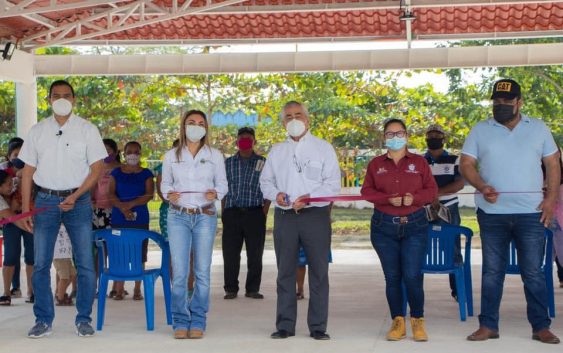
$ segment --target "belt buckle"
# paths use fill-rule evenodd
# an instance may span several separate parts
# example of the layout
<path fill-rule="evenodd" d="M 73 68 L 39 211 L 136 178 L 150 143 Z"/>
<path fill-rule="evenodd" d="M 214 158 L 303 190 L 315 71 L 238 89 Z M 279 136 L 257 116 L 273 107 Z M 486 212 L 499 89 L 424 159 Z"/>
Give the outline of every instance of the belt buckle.
<path fill-rule="evenodd" d="M 393 224 L 407 224 L 408 222 L 408 217 L 404 216 L 396 216 L 395 218 L 394 216 L 392 220 Z"/>
<path fill-rule="evenodd" d="M 186 214 L 192 215 L 197 213 L 197 209 L 186 208 L 185 211 Z"/>

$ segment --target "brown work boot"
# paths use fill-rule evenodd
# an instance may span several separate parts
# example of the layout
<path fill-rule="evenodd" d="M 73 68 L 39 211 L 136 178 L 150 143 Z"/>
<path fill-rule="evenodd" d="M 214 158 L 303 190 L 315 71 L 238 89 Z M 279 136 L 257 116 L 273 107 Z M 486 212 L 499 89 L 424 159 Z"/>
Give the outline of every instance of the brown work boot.
<path fill-rule="evenodd" d="M 187 339 L 188 337 L 188 330 L 184 329 L 178 329 L 174 331 L 174 338 L 177 339 Z"/>
<path fill-rule="evenodd" d="M 548 328 L 546 328 L 539 331 L 533 333 L 532 338 L 533 340 L 537 340 L 543 342 L 541 343 L 554 344 L 559 344 L 560 342 L 559 338 L 552 333 Z"/>
<path fill-rule="evenodd" d="M 412 318 L 412 316 L 410 320 L 411 324 L 411 327 L 414 341 L 421 342 L 423 342 L 428 341 L 428 337 L 425 328 L 425 323 L 424 318 Z"/>
<path fill-rule="evenodd" d="M 478 330 L 472 333 L 471 335 L 467 336 L 467 340 L 472 341 L 484 341 L 490 339 L 497 339 L 500 337 L 497 331 L 492 330 L 484 326 L 480 326 Z"/>
<path fill-rule="evenodd" d="M 392 341 L 397 341 L 402 339 L 406 337 L 406 331 L 405 318 L 401 316 L 398 316 L 393 319 L 392 325 L 388 333 L 387 334 L 387 340 Z"/>
<path fill-rule="evenodd" d="M 189 332 L 189 338 L 192 339 L 200 339 L 204 337 L 204 333 L 202 330 L 198 329 L 191 329 Z"/>

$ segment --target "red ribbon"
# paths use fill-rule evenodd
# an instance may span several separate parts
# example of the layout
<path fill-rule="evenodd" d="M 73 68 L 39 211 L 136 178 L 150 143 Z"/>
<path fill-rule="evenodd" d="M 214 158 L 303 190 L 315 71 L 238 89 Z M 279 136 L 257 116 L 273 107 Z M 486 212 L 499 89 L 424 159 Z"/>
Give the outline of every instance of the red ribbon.
<path fill-rule="evenodd" d="M 369 201 L 372 199 L 369 195 L 363 196 L 365 195 L 336 195 L 338 196 L 316 197 L 305 198 L 300 201 L 305 203 L 318 202 L 327 202 L 350 201 Z M 520 192 L 517 191 L 513 192 L 497 192 L 497 194 L 521 194 L 542 193 L 542 191 L 524 191 Z M 464 192 L 460 193 L 456 193 L 446 194 L 443 196 L 450 195 L 471 195 L 482 194 L 479 192 Z"/>
<path fill-rule="evenodd" d="M 0 220 L 0 226 L 3 225 L 7 224 L 12 223 L 21 219 L 28 218 L 26 217 L 31 217 L 39 213 L 46 211 L 49 207 L 41 207 L 28 212 L 26 212 L 9 217 Z"/>

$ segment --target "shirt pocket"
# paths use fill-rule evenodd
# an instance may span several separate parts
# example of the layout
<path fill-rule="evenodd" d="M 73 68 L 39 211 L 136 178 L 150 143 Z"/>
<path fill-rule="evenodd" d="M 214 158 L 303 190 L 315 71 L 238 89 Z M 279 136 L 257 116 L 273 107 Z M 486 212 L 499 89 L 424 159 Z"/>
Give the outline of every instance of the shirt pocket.
<path fill-rule="evenodd" d="M 67 146 L 69 153 L 70 158 L 74 161 L 86 161 L 87 159 L 87 144 L 81 141 L 70 141 L 67 145 Z"/>
<path fill-rule="evenodd" d="M 323 163 L 319 161 L 310 161 L 307 165 L 305 169 L 305 177 L 310 180 L 317 181 L 321 181 L 322 175 L 322 171 Z"/>

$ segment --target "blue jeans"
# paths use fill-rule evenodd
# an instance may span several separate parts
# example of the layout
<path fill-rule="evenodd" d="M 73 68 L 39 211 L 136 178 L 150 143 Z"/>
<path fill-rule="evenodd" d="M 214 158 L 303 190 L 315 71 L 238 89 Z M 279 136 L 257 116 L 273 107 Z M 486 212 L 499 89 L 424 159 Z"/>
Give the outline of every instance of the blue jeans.
<path fill-rule="evenodd" d="M 508 261 L 510 242 L 515 240 L 519 265 L 521 270 L 521 276 L 524 283 L 524 290 L 527 303 L 527 316 L 534 332 L 550 327 L 551 322 L 549 318 L 547 304 L 548 298 L 544 273 L 541 268 L 543 262 L 545 242 L 543 225 L 540 221 L 541 213 L 523 214 L 488 214 L 479 209 L 477 215 L 482 245 L 483 265 L 482 264 L 481 313 L 479 317 L 480 325 L 498 331 L 499 309 L 503 291 L 503 287 Z"/>
<path fill-rule="evenodd" d="M 58 206 L 65 198 L 39 192 L 35 200 L 36 208 L 48 207 L 47 211 L 34 215 L 34 269 L 32 281 L 35 296 L 34 311 L 36 323 L 41 322 L 51 326 L 55 315 L 50 273 L 55 245 L 61 223 L 65 225 L 72 245 L 77 271 L 77 292 L 76 305 L 78 313 L 75 320 L 76 324 L 84 322 L 90 323 L 92 307 L 95 294 L 96 280 L 92 248 L 93 244 L 91 196 L 88 192 L 84 194 L 77 200 L 73 209 L 64 213 Z"/>
<path fill-rule="evenodd" d="M 379 211 L 375 210 L 371 220 L 371 242 L 379 257 L 384 273 L 386 284 L 386 295 L 392 318 L 403 315 L 403 296 L 402 283 L 406 285 L 408 301 L 410 308 L 410 316 L 414 318 L 420 318 L 424 316 L 424 296 L 422 266 L 426 255 L 428 224 L 424 211 L 418 211 L 416 216 L 406 224 L 396 224 L 387 219 L 388 216 Z"/>
<path fill-rule="evenodd" d="M 195 214 L 190 215 L 170 208 L 168 212 L 168 239 L 170 247 L 173 274 L 172 287 L 171 310 L 174 330 L 181 329 L 197 329 L 205 331 L 206 327 L 206 317 L 209 307 L 210 283 L 210 273 L 214 240 L 216 235 L 217 215 Z M 190 257 L 193 252 L 194 259 L 194 273 L 195 279 L 193 296 L 188 299 L 187 282 L 190 269 Z"/>

